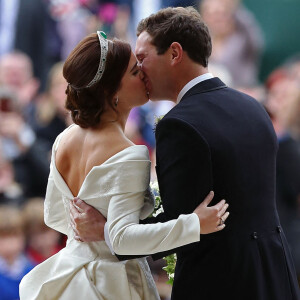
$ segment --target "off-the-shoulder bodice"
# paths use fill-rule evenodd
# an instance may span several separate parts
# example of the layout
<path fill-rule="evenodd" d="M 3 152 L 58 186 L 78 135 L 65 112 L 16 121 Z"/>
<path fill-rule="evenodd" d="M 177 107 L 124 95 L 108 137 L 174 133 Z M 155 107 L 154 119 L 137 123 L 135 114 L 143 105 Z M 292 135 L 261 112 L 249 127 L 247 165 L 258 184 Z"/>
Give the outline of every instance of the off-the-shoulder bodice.
<path fill-rule="evenodd" d="M 100 211 L 107 219 L 106 226 L 108 234 L 106 241 L 99 241 L 83 243 L 76 240 L 71 226 L 70 215 L 70 202 L 74 197 L 65 181 L 56 168 L 55 155 L 62 134 L 56 139 L 52 152 L 52 157 L 45 201 L 45 223 L 54 229 L 68 235 L 68 240 L 65 248 L 38 266 L 22 280 L 20 291 L 22 299 L 46 299 L 50 293 L 56 299 L 81 299 L 85 297 L 89 299 L 110 299 L 155 300 L 159 299 L 151 273 L 145 258 L 120 262 L 112 253 L 107 244 L 111 245 L 114 252 L 121 254 L 148 254 L 164 251 L 181 246 L 188 243 L 199 241 L 200 231 L 198 215 L 193 214 L 180 216 L 178 219 L 163 223 L 153 224 L 139 224 L 139 219 L 147 217 L 153 210 L 154 201 L 145 201 L 150 197 L 145 197 L 149 185 L 150 163 L 148 151 L 146 146 L 131 146 L 117 153 L 100 165 L 93 167 L 84 180 L 77 196 Z"/>
<path fill-rule="evenodd" d="M 108 238 L 114 251 L 119 254 L 150 254 L 175 248 L 191 242 L 199 241 L 200 235 L 199 217 L 194 213 L 187 215 L 181 215 L 178 219 L 163 223 L 139 225 L 139 220 L 147 217 L 154 209 L 154 199 L 149 198 L 147 192 L 150 176 L 150 161 L 147 146 L 133 145 L 117 153 L 100 165 L 93 167 L 84 180 L 77 196 L 100 211 L 107 219 L 106 227 L 108 232 Z M 68 240 L 73 240 L 74 234 L 71 224 L 70 215 L 70 202 L 74 197 L 55 165 L 55 156 L 62 133 L 56 140 L 53 147 L 50 171 L 45 202 L 45 223 L 56 230 L 68 235 Z"/>
<path fill-rule="evenodd" d="M 110 199 L 114 195 L 132 193 L 142 193 L 146 191 L 149 185 L 151 164 L 147 147 L 143 145 L 134 145 L 124 149 L 111 157 L 101 164 L 92 168 L 85 178 L 80 188 L 78 195 L 73 195 L 67 184 L 57 169 L 55 161 L 55 155 L 59 145 L 60 140 L 64 132 L 62 132 L 57 138 L 53 146 L 51 160 L 49 177 L 45 202 L 45 220 L 46 224 L 53 228 L 66 234 L 71 233 L 69 223 L 70 223 L 69 214 L 69 201 L 76 196 L 98 209 L 106 218 Z M 138 207 L 143 213 L 140 218 L 144 218 L 151 213 L 153 207 L 148 202 L 144 209 Z"/>
<path fill-rule="evenodd" d="M 74 198 L 76 196 L 84 200 L 88 200 L 97 197 L 103 197 L 115 194 L 133 192 L 138 192 L 146 190 L 149 184 L 149 179 L 150 161 L 147 147 L 142 145 L 133 145 L 117 153 L 100 165 L 94 166 L 85 178 L 79 191 L 78 195 L 72 195 L 71 191 L 57 169 L 55 163 L 55 157 L 52 161 L 53 175 L 54 181 L 61 193 L 70 198 Z"/>

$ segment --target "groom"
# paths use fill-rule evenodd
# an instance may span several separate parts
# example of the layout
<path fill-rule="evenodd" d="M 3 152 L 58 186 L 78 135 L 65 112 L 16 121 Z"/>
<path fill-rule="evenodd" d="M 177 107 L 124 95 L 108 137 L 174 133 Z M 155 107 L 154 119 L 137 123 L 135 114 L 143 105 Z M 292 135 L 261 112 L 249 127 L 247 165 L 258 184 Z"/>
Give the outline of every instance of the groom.
<path fill-rule="evenodd" d="M 275 166 L 277 147 L 277 140 L 271 122 L 266 113 L 255 99 L 228 87 L 219 79 L 212 76 L 207 70 L 208 60 L 211 53 L 211 39 L 207 28 L 198 13 L 193 8 L 166 8 L 140 22 L 137 31 L 136 56 L 145 74 L 144 81 L 152 101 L 168 98 L 177 104 L 159 123 L 156 129 L 157 161 L 156 169 L 165 212 L 156 218 L 154 222 L 162 222 L 193 211 L 200 199 L 204 199 L 210 190 L 215 190 L 215 202 L 225 198 L 230 205 L 231 215 L 224 230 L 218 233 L 202 236 L 200 242 L 175 249 L 178 257 L 172 295 L 173 300 L 194 299 L 217 300 L 221 299 L 242 300 L 299 300 L 300 296 L 294 268 L 285 237 L 280 225 L 275 204 Z M 85 212 L 81 214 L 73 207 L 72 212 L 77 234 L 84 242 L 102 239 L 104 218 L 78 198 L 75 203 Z M 160 258 L 170 253 L 156 253 L 153 258 Z"/>

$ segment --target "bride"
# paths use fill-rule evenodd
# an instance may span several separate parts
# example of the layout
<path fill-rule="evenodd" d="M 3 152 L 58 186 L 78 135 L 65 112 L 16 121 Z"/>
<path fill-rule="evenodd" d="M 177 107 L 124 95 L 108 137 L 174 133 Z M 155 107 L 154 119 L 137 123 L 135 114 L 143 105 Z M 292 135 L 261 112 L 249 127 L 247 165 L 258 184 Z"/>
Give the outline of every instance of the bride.
<path fill-rule="evenodd" d="M 88 36 L 79 43 L 68 57 L 64 65 L 63 74 L 68 83 L 67 90 L 66 108 L 70 111 L 74 123 L 58 136 L 53 146 L 50 171 L 45 202 L 45 221 L 48 226 L 67 235 L 67 246 L 58 253 L 36 267 L 24 277 L 20 285 L 20 300 L 35 299 L 95 299 L 118 300 L 143 299 L 147 300 L 160 299 L 145 258 L 135 259 L 121 262 L 111 253 L 124 254 L 149 254 L 171 249 L 200 240 L 200 234 L 212 233 L 223 229 L 225 225 L 219 223 L 220 217 L 224 222 L 229 214 L 224 200 L 212 207 L 207 207 L 213 197 L 213 192 L 191 214 L 181 215 L 177 219 L 164 223 L 140 225 L 139 220 L 147 217 L 152 212 L 154 204 L 147 192 L 149 181 L 150 162 L 147 147 L 133 144 L 124 134 L 125 123 L 132 107 L 142 105 L 148 101 L 147 93 L 143 81 L 143 75 L 131 50 L 129 44 L 118 40 L 107 40 L 104 33 L 99 32 Z M 70 202 L 75 195 L 96 208 L 107 218 L 108 231 L 112 249 L 104 241 L 83 243 L 75 239 L 69 216 Z"/>

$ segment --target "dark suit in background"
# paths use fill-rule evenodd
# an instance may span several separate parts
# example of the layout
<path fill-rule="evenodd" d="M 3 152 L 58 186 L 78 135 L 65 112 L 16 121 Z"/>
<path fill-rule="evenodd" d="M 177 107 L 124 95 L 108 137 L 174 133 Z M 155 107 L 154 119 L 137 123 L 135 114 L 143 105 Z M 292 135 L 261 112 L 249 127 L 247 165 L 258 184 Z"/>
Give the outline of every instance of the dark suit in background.
<path fill-rule="evenodd" d="M 276 155 L 278 146 L 276 136 L 271 122 L 266 112 L 255 99 L 227 87 L 216 77 L 199 83 L 186 93 L 180 103 L 171 110 L 159 123 L 156 130 L 157 152 L 157 174 L 165 212 L 155 220 L 159 221 L 177 218 L 180 214 L 191 213 L 211 189 L 215 191 L 214 204 L 224 198 L 229 204 L 230 216 L 226 222 L 226 228 L 221 232 L 201 236 L 200 242 L 176 249 L 178 259 L 172 295 L 172 300 L 193 299 L 217 300 L 221 299 L 242 300 L 300 300 L 299 291 L 294 267 L 284 235 L 280 225 L 275 202 Z M 154 258 L 161 258 L 169 253 L 154 254 Z"/>
<path fill-rule="evenodd" d="M 56 23 L 51 17 L 48 11 L 48 0 L 19 0 L 19 6 L 15 32 L 15 41 L 14 48 L 27 54 L 31 59 L 33 63 L 34 75 L 41 80 L 41 89 L 44 91 L 50 67 L 60 59 L 60 39 L 56 30 Z"/>
<path fill-rule="evenodd" d="M 288 133 L 287 133 L 279 138 L 279 146 L 277 158 L 277 201 L 279 216 L 289 244 L 294 261 L 299 281 L 300 279 L 300 202 L 300 150 L 297 141 Z"/>

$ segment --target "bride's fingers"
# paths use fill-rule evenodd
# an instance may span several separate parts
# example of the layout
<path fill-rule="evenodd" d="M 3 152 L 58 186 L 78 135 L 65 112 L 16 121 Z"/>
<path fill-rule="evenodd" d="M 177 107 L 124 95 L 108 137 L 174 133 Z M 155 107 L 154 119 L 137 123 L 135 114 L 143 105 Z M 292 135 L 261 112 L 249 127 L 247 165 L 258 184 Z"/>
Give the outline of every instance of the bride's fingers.
<path fill-rule="evenodd" d="M 224 229 L 225 227 L 225 222 L 229 215 L 229 212 L 226 212 L 225 214 L 220 217 L 216 227 L 215 231 L 219 231 Z"/>
<path fill-rule="evenodd" d="M 214 196 L 214 192 L 212 191 L 210 191 L 210 192 L 203 201 L 202 204 L 203 204 L 207 206 L 209 205 L 212 200 Z"/>
<path fill-rule="evenodd" d="M 223 221 L 224 223 L 228 217 L 230 213 L 228 212 L 227 212 L 221 217 Z"/>
<path fill-rule="evenodd" d="M 218 211 L 222 211 L 221 210 L 224 206 L 226 203 L 226 202 L 223 198 L 221 201 L 214 206 L 211 206 L 217 209 Z"/>
<path fill-rule="evenodd" d="M 221 209 L 218 214 L 218 217 L 222 217 L 225 213 L 227 209 L 229 206 L 229 205 L 227 202 Z"/>
<path fill-rule="evenodd" d="M 223 225 L 219 225 L 215 228 L 215 232 L 223 230 L 225 228 L 225 224 L 221 224 Z"/>

